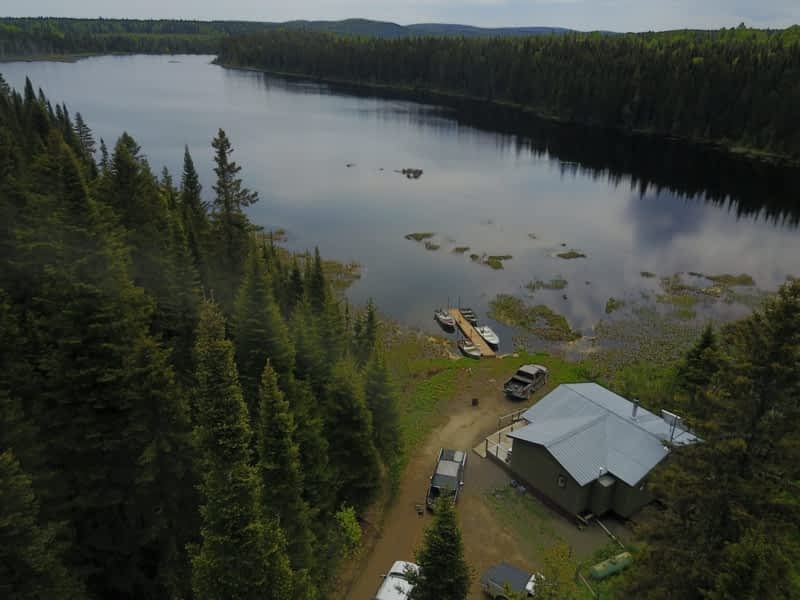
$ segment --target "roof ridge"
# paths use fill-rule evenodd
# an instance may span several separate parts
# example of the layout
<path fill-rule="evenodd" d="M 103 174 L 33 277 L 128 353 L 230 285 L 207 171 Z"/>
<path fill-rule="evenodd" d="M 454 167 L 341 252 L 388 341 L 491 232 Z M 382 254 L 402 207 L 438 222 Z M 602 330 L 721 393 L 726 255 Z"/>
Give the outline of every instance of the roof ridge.
<path fill-rule="evenodd" d="M 583 382 L 578 384 L 569 383 L 560 384 L 571 390 L 607 413 L 613 415 L 620 420 L 625 423 L 633 425 L 642 431 L 661 442 L 664 442 L 663 438 L 644 427 L 639 423 L 638 419 L 627 418 L 599 404 L 589 397 L 572 387 L 574 385 L 581 385 L 592 384 L 602 388 L 612 394 L 633 405 L 633 402 L 600 385 L 595 382 Z M 640 406 L 639 410 L 647 413 L 658 420 L 659 417 L 647 409 Z M 690 433 L 680 427 L 676 427 L 676 431 L 680 431 L 683 433 Z"/>
<path fill-rule="evenodd" d="M 560 436 L 552 440 L 545 445 L 546 448 L 550 448 L 551 446 L 559 443 L 567 438 L 575 435 L 597 424 L 601 419 L 605 419 L 609 415 L 596 415 L 588 420 L 581 426 L 570 430 L 564 433 Z M 567 419 L 558 419 L 561 420 L 569 420 Z M 573 417 L 569 419 L 576 419 Z"/>

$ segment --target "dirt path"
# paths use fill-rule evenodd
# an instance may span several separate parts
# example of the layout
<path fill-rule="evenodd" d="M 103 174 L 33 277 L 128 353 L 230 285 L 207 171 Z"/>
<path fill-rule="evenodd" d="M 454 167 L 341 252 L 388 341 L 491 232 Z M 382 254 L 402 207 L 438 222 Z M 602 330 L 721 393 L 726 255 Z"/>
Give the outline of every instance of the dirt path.
<path fill-rule="evenodd" d="M 459 511 L 464 529 L 480 531 L 483 527 L 479 512 L 480 494 L 494 485 L 503 485 L 505 480 L 502 470 L 477 456 L 471 449 L 484 437 L 496 429 L 497 418 L 519 408 L 503 397 L 498 381 L 472 381 L 470 375 L 465 372 L 463 382 L 458 387 L 461 391 L 458 396 L 440 408 L 442 423 L 413 455 L 400 483 L 398 495 L 386 516 L 380 537 L 361 566 L 359 575 L 346 596 L 349 600 L 370 600 L 381 582 L 381 577 L 395 560 L 413 560 L 414 551 L 421 542 L 424 529 L 431 520 L 430 514 L 418 515 L 415 506 L 424 503 L 428 483 L 439 447 L 469 449 L 464 489 Z M 479 406 L 472 406 L 472 397 L 479 398 Z M 462 507 L 468 504 L 477 508 L 464 511 Z M 486 465 L 493 470 L 487 471 Z"/>
<path fill-rule="evenodd" d="M 541 561 L 539 548 L 545 540 L 535 548 L 515 530 L 513 523 L 503 522 L 486 498 L 492 491 L 509 487 L 510 477 L 503 469 L 489 459 L 482 459 L 471 449 L 497 428 L 498 418 L 524 407 L 506 399 L 502 393 L 500 381 L 473 376 L 465 371 L 457 388 L 461 390 L 455 398 L 440 407 L 441 421 L 425 442 L 412 456 L 401 481 L 396 499 L 385 516 L 379 536 L 358 569 L 358 574 L 344 597 L 348 600 L 371 600 L 381 581 L 381 577 L 396 560 L 413 560 L 415 550 L 421 543 L 424 529 L 433 518 L 425 511 L 419 516 L 415 506 L 424 503 L 428 483 L 438 451 L 443 447 L 469 450 L 464 487 L 459 500 L 458 511 L 464 542 L 466 559 L 475 572 L 469 600 L 485 600 L 477 582 L 482 572 L 490 566 L 504 560 L 522 567 L 532 568 Z M 548 536 L 566 540 L 580 556 L 586 556 L 608 541 L 600 530 L 580 532 L 575 526 L 542 505 Z M 472 398 L 479 398 L 478 406 L 472 406 Z"/>

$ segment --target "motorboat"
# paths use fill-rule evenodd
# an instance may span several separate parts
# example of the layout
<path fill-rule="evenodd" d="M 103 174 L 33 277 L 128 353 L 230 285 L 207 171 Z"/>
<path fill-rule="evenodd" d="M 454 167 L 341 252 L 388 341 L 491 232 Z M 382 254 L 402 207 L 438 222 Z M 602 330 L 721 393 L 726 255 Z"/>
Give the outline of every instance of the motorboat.
<path fill-rule="evenodd" d="M 471 358 L 479 359 L 482 355 L 480 349 L 469 340 L 467 339 L 459 339 L 457 343 L 459 349 L 464 356 Z"/>
<path fill-rule="evenodd" d="M 477 325 L 477 318 L 474 312 L 471 308 L 459 308 L 460 312 L 466 321 L 467 321 L 474 326 Z"/>
<path fill-rule="evenodd" d="M 434 318 L 440 326 L 446 331 L 451 332 L 455 330 L 455 320 L 444 308 L 439 308 L 434 311 Z"/>
<path fill-rule="evenodd" d="M 479 334 L 488 344 L 494 348 L 497 348 L 499 345 L 499 338 L 495 332 L 487 325 L 474 327 Z"/>

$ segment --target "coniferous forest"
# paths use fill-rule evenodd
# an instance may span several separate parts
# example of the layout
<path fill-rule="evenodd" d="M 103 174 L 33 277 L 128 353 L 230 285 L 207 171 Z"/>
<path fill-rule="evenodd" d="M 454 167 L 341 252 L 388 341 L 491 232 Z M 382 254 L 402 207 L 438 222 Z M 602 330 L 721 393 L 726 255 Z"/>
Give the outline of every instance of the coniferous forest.
<path fill-rule="evenodd" d="M 575 34 L 518 38 L 498 37 L 485 39 L 418 37 L 393 40 L 285 30 L 251 34 L 223 39 L 218 62 L 322 79 L 436 92 L 514 105 L 560 121 L 718 143 L 729 148 L 771 153 L 799 159 L 800 153 L 800 59 L 800 27 L 768 32 L 740 28 L 718 32 L 677 32 L 621 35 Z"/>
<path fill-rule="evenodd" d="M 0 470 L 0 597 L 17 599 L 154 598 L 325 598 L 333 570 L 353 546 L 359 516 L 375 494 L 397 449 L 396 411 L 384 359 L 376 349 L 377 324 L 374 305 L 352 315 L 332 291 L 319 253 L 294 255 L 276 247 L 250 223 L 242 210 L 259 198 L 244 186 L 230 140 L 222 129 L 214 139 L 215 185 L 204 194 L 187 148 L 181 175 L 154 174 L 133 137 L 125 134 L 110 148 L 95 138 L 80 114 L 51 102 L 28 82 L 22 94 L 0 83 Z"/>

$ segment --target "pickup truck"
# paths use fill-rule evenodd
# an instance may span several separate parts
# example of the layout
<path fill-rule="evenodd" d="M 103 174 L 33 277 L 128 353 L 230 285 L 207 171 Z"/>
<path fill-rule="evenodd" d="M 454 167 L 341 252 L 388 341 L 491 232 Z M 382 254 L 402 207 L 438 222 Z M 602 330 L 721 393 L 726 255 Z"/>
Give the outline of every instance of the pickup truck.
<path fill-rule="evenodd" d="M 517 597 L 533 598 L 535 594 L 535 588 L 538 582 L 542 580 L 543 576 L 537 573 L 530 574 L 507 563 L 503 562 L 488 569 L 480 580 L 482 590 L 490 597 L 496 600 L 508 600 L 510 593 Z"/>
<path fill-rule="evenodd" d="M 504 393 L 509 397 L 516 400 L 527 400 L 532 392 L 536 391 L 547 383 L 547 379 L 548 371 L 546 367 L 540 365 L 530 364 L 521 366 L 514 375 L 505 382 L 504 387 Z"/>
<path fill-rule="evenodd" d="M 464 473 L 467 457 L 467 451 L 442 448 L 439 453 L 434 471 L 430 479 L 430 483 L 426 498 L 426 507 L 430 510 L 434 510 L 436 500 L 443 495 L 451 496 L 453 503 L 457 501 L 460 488 L 463 484 Z"/>

